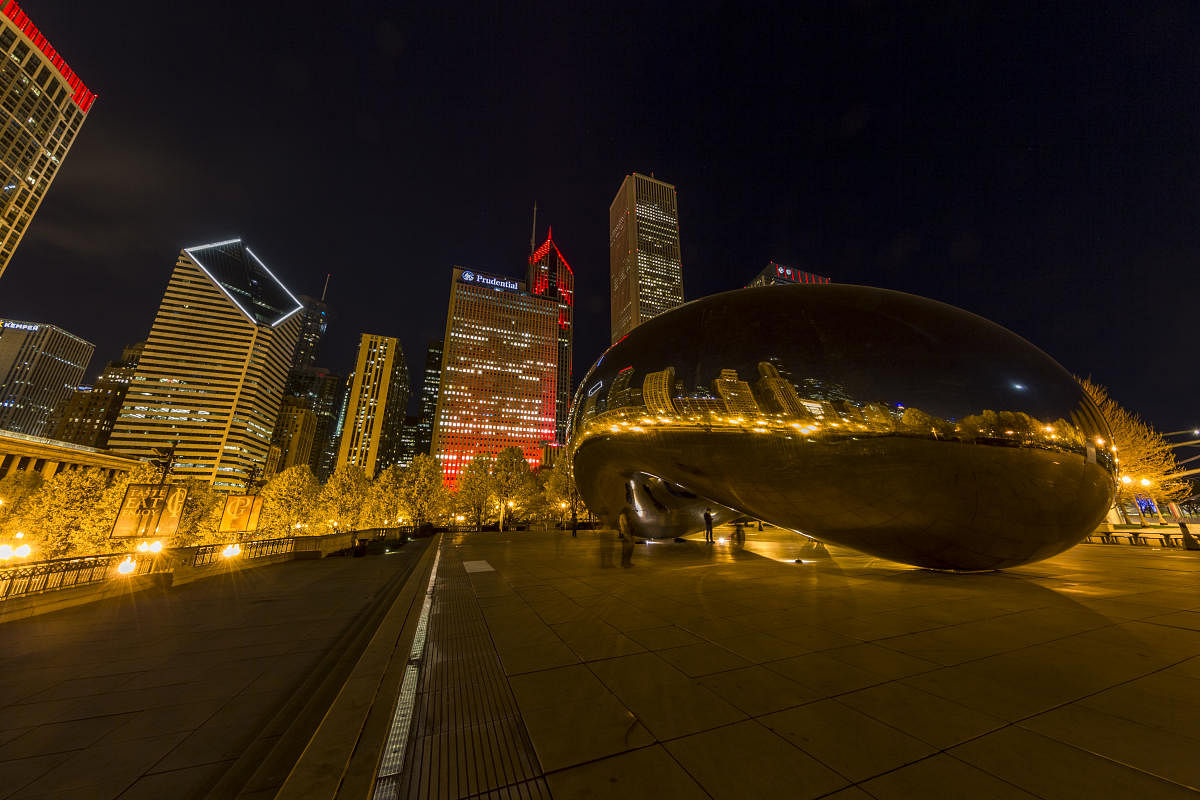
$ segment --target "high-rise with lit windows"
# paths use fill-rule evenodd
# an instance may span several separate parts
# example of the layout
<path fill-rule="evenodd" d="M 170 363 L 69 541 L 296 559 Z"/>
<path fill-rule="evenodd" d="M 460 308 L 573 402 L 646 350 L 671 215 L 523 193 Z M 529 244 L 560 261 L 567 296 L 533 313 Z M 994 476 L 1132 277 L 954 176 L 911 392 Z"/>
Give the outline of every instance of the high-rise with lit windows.
<path fill-rule="evenodd" d="M 360 339 L 337 456 L 336 468 L 347 464 L 359 466 L 370 477 L 402 460 L 402 433 L 410 391 L 407 364 L 399 340 L 393 337 L 363 333 Z"/>
<path fill-rule="evenodd" d="M 94 351 L 92 344 L 56 326 L 43 323 L 0 319 L 0 429 L 33 436 L 46 436 L 50 433 L 55 413 L 72 394 L 80 382 Z"/>
<path fill-rule="evenodd" d="M 50 438 L 96 448 L 105 448 L 123 403 L 126 393 L 136 371 L 144 343 L 138 343 L 124 349 L 121 359 L 109 362 L 91 387 L 80 386 L 58 411 Z"/>
<path fill-rule="evenodd" d="M 562 255 L 552 237 L 552 231 L 548 231 L 547 240 L 531 255 L 527 283 L 530 293 L 553 300 L 558 304 L 557 365 L 555 408 L 555 442 L 565 444 L 571 393 L 573 334 L 574 287 L 573 271 Z"/>
<path fill-rule="evenodd" d="M 683 303 L 682 273 L 676 191 L 674 186 L 650 176 L 634 173 L 626 177 L 610 206 L 609 217 L 610 241 L 611 339 L 614 344 L 640 324 Z"/>
<path fill-rule="evenodd" d="M 181 250 L 109 441 L 110 449 L 136 456 L 151 456 L 155 447 L 167 447 L 178 440 L 174 475 L 208 481 L 221 490 L 241 489 L 265 469 L 272 436 L 300 326 L 301 303 L 242 240 L 236 239 Z"/>
<path fill-rule="evenodd" d="M 420 412 L 416 425 L 414 449 L 414 456 L 418 454 L 431 455 L 432 435 L 437 410 L 438 394 L 440 389 L 443 354 L 443 341 L 439 339 L 428 342 L 420 395 Z"/>
<path fill-rule="evenodd" d="M 555 439 L 559 336 L 559 300 L 529 293 L 524 283 L 455 266 L 453 270 L 444 341 L 444 351 L 432 450 L 442 469 L 447 485 L 454 488 L 464 469 L 478 453 L 494 456 L 510 445 L 521 449 L 533 470 L 540 467 L 542 444 Z"/>
<path fill-rule="evenodd" d="M 0 0 L 0 277 L 5 270 L 68 152 L 96 98 L 14 0 Z"/>

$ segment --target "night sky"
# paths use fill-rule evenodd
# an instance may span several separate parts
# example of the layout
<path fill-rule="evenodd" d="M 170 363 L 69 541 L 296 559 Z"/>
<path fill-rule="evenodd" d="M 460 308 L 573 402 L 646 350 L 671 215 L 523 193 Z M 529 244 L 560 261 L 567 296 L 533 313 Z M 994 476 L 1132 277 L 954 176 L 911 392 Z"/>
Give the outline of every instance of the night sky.
<path fill-rule="evenodd" d="M 427 339 L 442 336 L 452 265 L 523 276 L 535 199 L 541 242 L 548 224 L 577 277 L 576 381 L 609 342 L 607 209 L 624 175 L 638 170 L 677 184 L 687 299 L 742 286 L 772 259 L 848 282 L 899 289 L 950 302 L 1012 328 L 1076 372 L 1108 385 L 1116 399 L 1165 431 L 1200 423 L 1193 344 L 1200 301 L 1200 68 L 1196 6 L 1187 2 L 1046 4 L 845 2 L 779 5 L 698 2 L 679 7 L 564 3 L 519 11 L 511 4 L 236 2 L 166 3 L 161 0 L 100 3 L 25 0 L 21 5 L 99 98 L 0 285 L 0 316 L 54 323 L 97 343 L 89 379 L 126 344 L 145 337 L 180 247 L 241 235 L 295 293 L 319 294 L 326 272 L 333 273 L 328 300 L 335 313 L 320 362 L 346 371 L 361 331 L 401 336 L 412 371 L 420 371 Z"/>

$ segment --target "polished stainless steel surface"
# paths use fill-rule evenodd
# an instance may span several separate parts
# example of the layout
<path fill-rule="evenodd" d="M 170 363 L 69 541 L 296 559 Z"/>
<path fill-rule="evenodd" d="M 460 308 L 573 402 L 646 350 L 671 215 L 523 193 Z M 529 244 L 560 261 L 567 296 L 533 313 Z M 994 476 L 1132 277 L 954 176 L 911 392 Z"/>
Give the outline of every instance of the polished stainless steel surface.
<path fill-rule="evenodd" d="M 1072 376 L 1041 350 L 995 323 L 946 304 L 893 291 L 845 285 L 747 288 L 694 301 L 644 323 L 608 350 L 593 366 L 579 388 L 571 417 L 569 450 L 580 492 L 597 516 L 640 537 L 665 538 L 703 530 L 703 509 L 712 507 L 717 524 L 743 514 L 868 553 L 924 567 L 960 570 L 996 569 L 1050 557 L 1072 546 L 1094 529 L 1111 504 L 1116 469 L 1107 428 Z"/>

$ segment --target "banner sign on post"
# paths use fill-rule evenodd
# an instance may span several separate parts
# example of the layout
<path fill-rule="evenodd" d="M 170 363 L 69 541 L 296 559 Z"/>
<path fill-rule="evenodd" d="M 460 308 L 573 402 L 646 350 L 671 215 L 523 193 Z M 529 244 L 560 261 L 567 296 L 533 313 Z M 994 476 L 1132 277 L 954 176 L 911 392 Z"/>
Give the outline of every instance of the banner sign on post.
<path fill-rule="evenodd" d="M 185 485 L 129 484 L 122 504 L 110 534 L 110 538 L 147 538 L 170 537 L 175 534 L 179 526 L 188 491 Z"/>
<path fill-rule="evenodd" d="M 219 531 L 223 533 L 236 532 L 251 532 L 257 529 L 263 501 L 261 497 L 253 495 L 229 495 L 226 500 L 220 524 Z"/>

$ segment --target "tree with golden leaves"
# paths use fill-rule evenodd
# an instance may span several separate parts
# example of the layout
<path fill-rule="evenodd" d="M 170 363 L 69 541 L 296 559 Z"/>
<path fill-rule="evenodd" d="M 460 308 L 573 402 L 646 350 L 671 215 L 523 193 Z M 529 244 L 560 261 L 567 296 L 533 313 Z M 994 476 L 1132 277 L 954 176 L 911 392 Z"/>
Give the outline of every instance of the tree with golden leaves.
<path fill-rule="evenodd" d="M 1178 471 L 1172 447 L 1154 428 L 1121 406 L 1108 395 L 1106 388 L 1085 378 L 1077 379 L 1085 392 L 1097 406 L 1109 427 L 1118 470 L 1116 506 L 1124 518 L 1124 503 L 1132 501 L 1141 518 L 1141 512 L 1136 501 L 1136 497 L 1150 497 L 1157 507 L 1163 501 L 1181 498 L 1190 493 L 1190 483 L 1176 475 Z"/>

